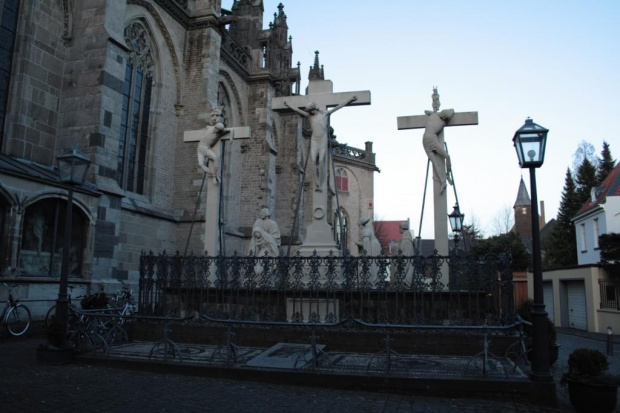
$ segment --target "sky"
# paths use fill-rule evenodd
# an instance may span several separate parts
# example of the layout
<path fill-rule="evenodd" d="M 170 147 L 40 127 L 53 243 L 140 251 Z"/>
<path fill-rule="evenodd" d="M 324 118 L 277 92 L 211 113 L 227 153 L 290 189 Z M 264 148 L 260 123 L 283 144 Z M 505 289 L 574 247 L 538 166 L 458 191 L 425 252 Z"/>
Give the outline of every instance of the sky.
<path fill-rule="evenodd" d="M 527 117 L 549 130 L 545 164 L 536 170 L 538 199 L 543 201 L 546 220 L 557 217 L 566 172 L 581 141 L 590 142 L 599 155 L 604 141 L 608 142 L 614 159 L 620 160 L 620 0 L 561 0 L 443 1 L 391 0 L 374 1 L 344 0 L 282 0 L 293 44 L 293 62 L 301 62 L 303 91 L 307 85 L 308 69 L 313 64 L 315 50 L 319 51 L 326 78 L 333 81 L 335 93 L 370 89 L 373 104 L 342 109 L 332 116 L 331 123 L 340 142 L 361 149 L 366 141 L 372 141 L 379 173 L 375 174 L 374 187 L 375 218 L 386 220 L 409 219 L 417 237 L 420 223 L 427 161 L 422 145 L 422 130 L 397 130 L 396 117 L 422 114 L 432 108 L 432 88 L 438 86 L 442 110 L 451 108 L 458 112 L 478 111 L 479 125 L 445 128 L 445 139 L 451 156 L 456 189 L 466 225 L 474 223 L 487 237 L 498 233 L 497 221 L 514 206 L 521 176 L 529 189 L 529 171 L 519 167 L 512 139 Z M 433 238 L 432 186 L 430 182 L 421 233 L 422 238 Z M 265 29 L 271 21 L 280 1 L 265 0 Z M 453 189 L 448 187 L 448 212 L 455 203 Z M 230 9 L 233 1 L 223 1 L 222 7 Z"/>

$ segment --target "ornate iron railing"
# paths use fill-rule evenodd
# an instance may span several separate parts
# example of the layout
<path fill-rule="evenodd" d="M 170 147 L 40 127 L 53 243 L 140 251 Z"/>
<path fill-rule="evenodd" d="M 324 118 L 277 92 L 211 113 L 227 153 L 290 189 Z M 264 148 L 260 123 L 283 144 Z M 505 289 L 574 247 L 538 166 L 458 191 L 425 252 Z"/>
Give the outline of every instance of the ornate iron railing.
<path fill-rule="evenodd" d="M 364 160 L 366 159 L 367 151 L 359 149 L 348 146 L 349 145 L 334 144 L 332 148 L 332 153 L 334 154 L 353 159 Z"/>
<path fill-rule="evenodd" d="M 436 255 L 407 257 L 401 255 L 390 257 L 317 256 L 267 257 L 223 257 L 169 255 L 164 252 L 158 255 L 144 253 L 141 257 L 139 293 L 139 310 L 141 314 L 176 316 L 199 314 L 222 320 L 262 322 L 329 323 L 351 318 L 370 323 L 453 325 L 502 325 L 514 321 L 514 310 L 512 275 L 509 256 L 488 256 L 483 259 L 469 260 L 461 258 L 450 259 Z"/>

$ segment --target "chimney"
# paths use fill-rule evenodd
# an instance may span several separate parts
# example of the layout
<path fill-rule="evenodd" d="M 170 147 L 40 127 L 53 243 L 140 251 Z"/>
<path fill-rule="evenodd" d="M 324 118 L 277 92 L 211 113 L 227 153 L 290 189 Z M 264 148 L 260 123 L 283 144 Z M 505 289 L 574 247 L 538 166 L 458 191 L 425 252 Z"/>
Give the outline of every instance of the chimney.
<path fill-rule="evenodd" d="M 540 228 L 542 229 L 546 224 L 545 214 L 544 201 L 540 201 L 539 223 Z"/>

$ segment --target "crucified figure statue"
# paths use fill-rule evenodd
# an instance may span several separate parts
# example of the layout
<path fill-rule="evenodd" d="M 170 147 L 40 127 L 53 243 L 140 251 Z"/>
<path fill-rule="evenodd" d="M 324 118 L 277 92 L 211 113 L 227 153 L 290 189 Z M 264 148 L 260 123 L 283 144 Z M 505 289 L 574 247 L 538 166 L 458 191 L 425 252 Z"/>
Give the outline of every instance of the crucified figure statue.
<path fill-rule="evenodd" d="M 229 130 L 226 130 L 222 113 L 222 108 L 213 108 L 211 112 L 211 118 L 208 124 L 205 128 L 205 132 L 198 145 L 197 152 L 199 166 L 207 173 L 213 176 L 213 181 L 215 184 L 219 183 L 218 168 L 219 170 L 219 162 L 218 155 L 214 152 L 212 148 L 220 139 L 224 135 L 229 133 Z M 210 161 L 211 164 L 209 168 L 205 163 L 205 161 Z"/>
<path fill-rule="evenodd" d="M 454 115 L 454 109 L 447 109 L 440 112 L 430 111 L 424 111 L 428 118 L 423 136 L 423 146 L 426 153 L 441 184 L 441 192 L 443 193 L 447 185 L 446 182 L 452 185 L 452 182 L 449 176 L 451 169 L 451 162 L 449 154 L 445 150 L 439 139 L 439 135 L 443 132 L 443 129 Z M 445 160 L 445 169 L 443 164 L 442 160 Z"/>
<path fill-rule="evenodd" d="M 309 119 L 312 131 L 311 138 L 310 157 L 314 167 L 315 191 L 321 192 L 325 186 L 328 169 L 327 161 L 328 157 L 328 121 L 331 114 L 345 106 L 357 100 L 355 95 L 348 100 L 325 112 L 320 109 L 316 103 L 312 102 L 307 106 L 305 111 L 290 105 L 284 100 L 284 105 L 301 115 Z"/>

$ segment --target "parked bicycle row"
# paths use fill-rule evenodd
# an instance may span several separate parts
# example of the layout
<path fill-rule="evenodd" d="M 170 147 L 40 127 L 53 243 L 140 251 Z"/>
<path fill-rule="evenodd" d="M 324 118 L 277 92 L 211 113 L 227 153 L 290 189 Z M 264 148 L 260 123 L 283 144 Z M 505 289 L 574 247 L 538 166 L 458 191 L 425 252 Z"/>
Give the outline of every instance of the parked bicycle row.
<path fill-rule="evenodd" d="M 132 291 L 128 289 L 122 289 L 110 297 L 103 292 L 77 297 L 81 300 L 79 307 L 75 305 L 69 294 L 69 302 L 66 326 L 56 325 L 54 321 L 56 314 L 56 305 L 52 306 L 48 311 L 45 319 L 45 323 L 48 341 L 57 347 L 68 344 L 78 351 L 107 350 L 110 345 L 120 343 L 127 342 L 127 335 L 121 326 L 135 314 L 135 303 L 132 297 Z"/>
<path fill-rule="evenodd" d="M 126 318 L 136 314 L 136 306 L 132 294 L 132 289 L 124 289 L 118 291 L 110 297 L 105 292 L 100 292 L 88 295 L 75 297 L 80 299 L 80 307 L 76 306 L 73 302 L 70 294 L 68 295 L 69 305 L 69 319 L 74 318 L 74 313 L 84 310 L 97 310 L 105 314 L 110 314 L 119 316 L 118 322 L 122 324 Z M 56 305 L 53 305 L 48 311 L 45 318 L 45 327 L 48 327 L 52 318 L 56 313 Z M 74 288 L 69 286 L 70 289 Z"/>

